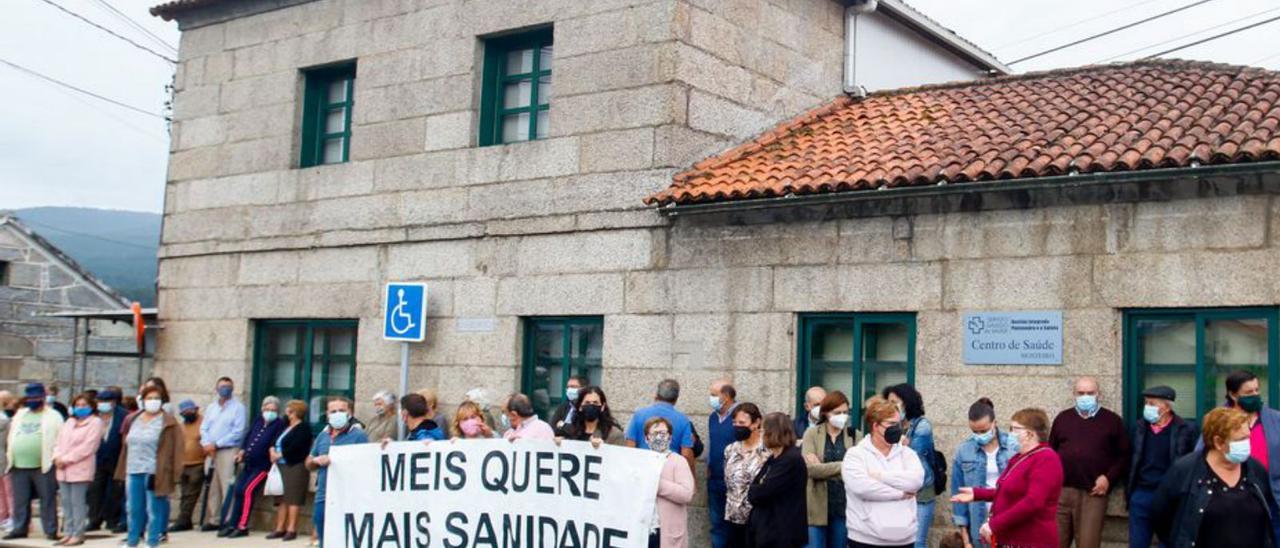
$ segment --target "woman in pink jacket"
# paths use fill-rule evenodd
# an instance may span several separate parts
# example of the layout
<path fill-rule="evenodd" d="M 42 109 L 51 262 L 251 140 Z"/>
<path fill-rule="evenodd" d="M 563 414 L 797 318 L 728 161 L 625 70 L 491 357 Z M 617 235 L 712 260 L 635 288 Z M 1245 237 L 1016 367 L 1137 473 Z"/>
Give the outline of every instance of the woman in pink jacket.
<path fill-rule="evenodd" d="M 87 522 L 87 491 L 95 475 L 95 456 L 102 439 L 102 422 L 93 414 L 97 403 L 90 394 L 80 394 L 72 402 L 71 419 L 61 427 L 52 456 L 52 462 L 56 470 L 65 521 L 64 536 L 54 545 L 65 546 L 75 546 L 84 544 L 84 535 Z"/>
<path fill-rule="evenodd" d="M 661 476 L 657 495 L 656 514 L 649 542 L 649 548 L 684 548 L 688 547 L 687 522 L 687 506 L 692 500 L 695 490 L 695 481 L 687 461 L 681 456 L 670 451 L 672 426 L 664 417 L 653 417 L 646 422 L 643 429 L 645 440 L 650 449 L 664 455 L 666 459 Z"/>

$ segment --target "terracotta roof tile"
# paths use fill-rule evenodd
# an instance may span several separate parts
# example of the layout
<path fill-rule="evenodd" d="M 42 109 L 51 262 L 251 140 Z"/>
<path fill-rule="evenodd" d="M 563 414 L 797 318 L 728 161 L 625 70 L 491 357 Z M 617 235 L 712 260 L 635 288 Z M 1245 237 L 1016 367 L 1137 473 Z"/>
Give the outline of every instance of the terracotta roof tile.
<path fill-rule="evenodd" d="M 1161 60 L 1070 69 L 877 93 L 860 100 L 841 97 L 775 127 L 751 141 L 703 161 L 676 175 L 670 187 L 645 199 L 648 204 L 664 205 L 866 190 L 888 187 L 1032 178 L 1072 173 L 1091 173 L 1186 167 L 1192 163 L 1223 164 L 1280 160 L 1280 73 L 1252 68 L 1197 62 Z"/>

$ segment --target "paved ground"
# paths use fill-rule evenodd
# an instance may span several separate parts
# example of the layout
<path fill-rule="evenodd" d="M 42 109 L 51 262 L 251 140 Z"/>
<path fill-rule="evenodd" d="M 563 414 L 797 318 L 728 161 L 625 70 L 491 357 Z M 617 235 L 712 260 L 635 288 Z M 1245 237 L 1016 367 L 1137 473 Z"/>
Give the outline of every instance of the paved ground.
<path fill-rule="evenodd" d="M 185 548 L 254 548 L 280 546 L 294 548 L 302 548 L 307 546 L 308 538 L 304 536 L 290 542 L 263 539 L 265 532 L 256 532 L 248 537 L 236 539 L 218 539 L 214 533 L 183 532 L 170 534 L 169 542 L 161 545 L 162 547 Z M 119 547 L 125 536 L 98 532 L 89 534 L 84 547 Z M 42 534 L 37 536 L 19 541 L 0 541 L 0 547 L 33 547 L 48 548 L 53 545 L 53 541 L 46 540 Z"/>

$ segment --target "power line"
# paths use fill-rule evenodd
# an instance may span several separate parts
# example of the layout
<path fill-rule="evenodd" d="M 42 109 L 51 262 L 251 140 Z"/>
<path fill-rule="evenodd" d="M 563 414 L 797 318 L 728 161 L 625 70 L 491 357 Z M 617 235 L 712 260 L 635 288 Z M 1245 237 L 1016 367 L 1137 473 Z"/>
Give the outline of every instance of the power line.
<path fill-rule="evenodd" d="M 115 32 L 55 3 L 51 0 L 40 0 L 45 3 L 92 26 L 101 30 L 142 50 L 173 64 L 178 62 L 174 59 L 159 53 Z"/>
<path fill-rule="evenodd" d="M 1142 59 L 1154 59 L 1162 55 L 1169 55 L 1171 52 L 1185 50 L 1189 47 L 1201 45 L 1205 42 L 1210 42 L 1219 38 L 1233 35 L 1237 32 L 1243 32 L 1249 29 L 1264 26 L 1262 25 L 1280 20 L 1280 15 L 1268 19 L 1263 19 L 1256 23 L 1247 24 L 1243 27 L 1237 28 L 1232 31 L 1227 31 L 1199 40 L 1167 50 L 1146 56 Z"/>
<path fill-rule="evenodd" d="M 145 245 L 106 238 L 92 234 L 69 230 L 19 217 L 23 223 L 41 227 L 45 229 L 72 235 L 84 237 L 104 242 L 147 250 L 151 250 L 155 247 Z"/>
<path fill-rule="evenodd" d="M 1010 47 L 1053 35 L 1108 16 L 1154 2 L 1159 0 L 1146 0 L 1126 6 L 1090 17 L 1064 26 L 1059 27 L 1052 31 L 1047 33 L 1039 33 L 1022 38 L 1016 41 L 995 46 L 993 50 L 1001 50 Z"/>
<path fill-rule="evenodd" d="M 1280 10 L 1280 7 L 1258 12 L 1213 26 L 1190 33 L 1175 37 L 1164 41 L 1149 45 L 1106 58 L 1097 63 L 1107 62 L 1149 49 L 1178 41 L 1193 36 L 1231 25 L 1251 18 Z"/>
<path fill-rule="evenodd" d="M 1155 15 L 1150 17 L 1096 34 L 1065 44 L 1024 57 L 1008 63 L 1006 65 L 1012 65 L 1036 58 L 1087 42 L 1125 30 L 1158 19 L 1210 2 L 1211 0 L 1199 0 L 1178 8 Z"/>
<path fill-rule="evenodd" d="M 1280 52 L 1274 52 L 1276 53 L 1269 54 L 1263 57 L 1258 58 L 1248 62 L 1247 65 L 1255 65 L 1264 61 L 1268 61 L 1269 60 L 1280 56 Z"/>
<path fill-rule="evenodd" d="M 176 54 L 178 50 L 166 41 L 143 26 L 135 20 L 122 12 L 105 0 L 95 0 L 95 2 L 107 9 L 118 19 L 124 22 L 131 27 L 141 32 L 152 39 L 155 43 L 166 48 Z"/>
<path fill-rule="evenodd" d="M 165 116 L 136 107 L 95 93 L 51 77 L 22 66 L 16 64 L 2 58 L 0 58 L 0 63 L 45 81 L 83 94 L 132 111 L 164 120 L 168 120 Z"/>

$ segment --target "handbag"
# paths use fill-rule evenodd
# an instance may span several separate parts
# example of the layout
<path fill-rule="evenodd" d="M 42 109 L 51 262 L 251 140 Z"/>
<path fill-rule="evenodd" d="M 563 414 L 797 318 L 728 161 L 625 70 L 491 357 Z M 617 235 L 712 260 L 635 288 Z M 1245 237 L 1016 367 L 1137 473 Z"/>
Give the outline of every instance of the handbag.
<path fill-rule="evenodd" d="M 268 474 L 264 488 L 264 495 L 269 496 L 282 496 L 284 493 L 283 479 L 278 465 L 273 464 Z"/>

